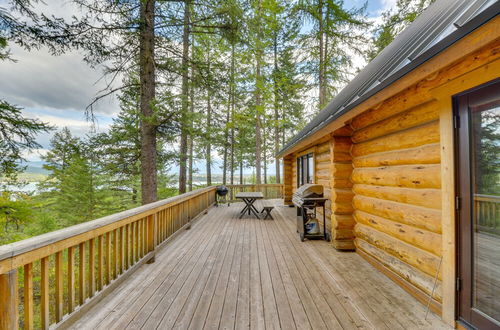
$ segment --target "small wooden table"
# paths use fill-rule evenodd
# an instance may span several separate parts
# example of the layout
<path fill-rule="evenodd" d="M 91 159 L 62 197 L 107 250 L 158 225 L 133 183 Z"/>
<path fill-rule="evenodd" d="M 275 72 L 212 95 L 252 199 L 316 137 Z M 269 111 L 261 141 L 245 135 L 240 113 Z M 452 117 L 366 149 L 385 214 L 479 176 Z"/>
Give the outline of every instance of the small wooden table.
<path fill-rule="evenodd" d="M 244 201 L 246 205 L 240 213 L 240 218 L 248 212 L 248 215 L 254 214 L 257 218 L 259 218 L 259 214 L 258 216 L 259 211 L 253 206 L 254 202 L 258 199 L 263 199 L 264 197 L 263 193 L 261 192 L 238 192 L 235 197 Z"/>

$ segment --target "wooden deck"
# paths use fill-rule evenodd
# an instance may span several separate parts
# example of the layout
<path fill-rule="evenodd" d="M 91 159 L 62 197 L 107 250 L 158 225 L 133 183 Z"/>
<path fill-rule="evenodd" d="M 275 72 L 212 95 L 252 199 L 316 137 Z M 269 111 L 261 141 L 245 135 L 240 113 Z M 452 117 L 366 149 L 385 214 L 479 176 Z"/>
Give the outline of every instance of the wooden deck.
<path fill-rule="evenodd" d="M 431 311 L 425 321 L 426 308 L 355 253 L 336 251 L 325 241 L 308 241 L 301 243 L 295 231 L 294 209 L 283 206 L 281 200 L 277 200 L 273 214 L 275 221 L 250 218 L 237 219 L 242 202 L 212 209 L 193 224 L 191 229 L 183 232 L 157 253 L 155 263 L 143 265 L 117 289 L 101 301 L 72 326 L 76 329 L 168 329 L 172 328 L 187 329 L 217 328 L 258 329 L 272 328 L 293 329 L 354 329 L 358 328 L 379 329 L 436 329 L 449 328 Z"/>

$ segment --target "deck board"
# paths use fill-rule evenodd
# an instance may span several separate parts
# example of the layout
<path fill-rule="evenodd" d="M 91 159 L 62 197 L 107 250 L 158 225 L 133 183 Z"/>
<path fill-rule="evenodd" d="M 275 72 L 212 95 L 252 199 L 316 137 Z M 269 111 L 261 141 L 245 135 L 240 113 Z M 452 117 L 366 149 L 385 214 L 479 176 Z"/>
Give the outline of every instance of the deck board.
<path fill-rule="evenodd" d="M 219 329 L 449 329 L 438 317 L 430 312 L 425 321 L 426 308 L 355 253 L 337 252 L 325 241 L 312 241 L 300 242 L 295 231 L 294 210 L 281 205 L 281 201 L 275 200 L 274 220 L 260 220 L 250 217 L 237 219 L 243 203 L 213 208 L 193 224 L 191 229 L 181 233 L 157 253 L 155 263 L 142 265 L 135 273 L 73 325 L 73 329 Z"/>

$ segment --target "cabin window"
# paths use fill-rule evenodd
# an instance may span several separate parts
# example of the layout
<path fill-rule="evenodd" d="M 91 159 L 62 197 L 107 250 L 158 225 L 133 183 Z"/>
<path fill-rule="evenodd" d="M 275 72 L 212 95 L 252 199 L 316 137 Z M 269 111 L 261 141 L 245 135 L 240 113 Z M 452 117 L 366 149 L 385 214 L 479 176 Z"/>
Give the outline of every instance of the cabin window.
<path fill-rule="evenodd" d="M 314 175 L 314 161 L 313 152 L 308 154 L 304 155 L 297 158 L 297 186 L 299 187 L 304 184 L 309 183 L 313 183 Z"/>

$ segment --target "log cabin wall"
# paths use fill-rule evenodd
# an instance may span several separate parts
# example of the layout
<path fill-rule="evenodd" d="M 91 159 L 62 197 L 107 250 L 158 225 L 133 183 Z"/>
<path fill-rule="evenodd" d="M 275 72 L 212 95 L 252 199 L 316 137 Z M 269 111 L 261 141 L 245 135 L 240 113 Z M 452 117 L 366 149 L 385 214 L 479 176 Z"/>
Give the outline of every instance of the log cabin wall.
<path fill-rule="evenodd" d="M 353 199 L 355 226 L 355 244 L 359 253 L 370 257 L 391 272 L 395 274 L 425 295 L 430 295 L 433 291 L 436 274 L 438 279 L 433 295 L 437 306 L 442 301 L 441 276 L 439 269 L 441 254 L 441 201 L 439 111 L 435 101 L 426 100 L 420 104 L 407 108 L 405 103 L 382 106 L 372 111 L 368 111 L 354 118 L 351 123 L 353 131 L 351 152 L 354 169 L 351 178 L 355 195 Z"/>
<path fill-rule="evenodd" d="M 283 189 L 284 199 L 284 204 L 287 205 L 292 205 L 293 185 L 293 170 L 294 164 L 293 157 L 289 156 L 288 157 L 284 157 L 283 161 L 284 177 L 284 185 Z"/>
<path fill-rule="evenodd" d="M 353 199 L 355 226 L 355 243 L 358 253 L 387 274 L 421 301 L 427 303 L 428 296 L 432 293 L 431 309 L 439 313 L 444 299 L 449 300 L 445 303 L 447 319 L 451 319 L 453 314 L 454 277 L 448 275 L 454 273 L 454 245 L 448 242 L 455 242 L 454 213 L 446 206 L 454 196 L 453 190 L 454 184 L 453 174 L 442 177 L 442 173 L 448 173 L 453 166 L 453 142 L 449 137 L 452 113 L 451 101 L 454 94 L 482 84 L 497 77 L 500 51 L 500 41 L 496 41 L 480 49 L 417 82 L 408 88 L 349 120 L 350 125 L 353 129 L 351 154 L 354 168 L 351 178 L 355 195 Z M 446 250 L 441 242 L 447 242 Z M 442 259 L 445 250 L 448 256 Z M 444 290 L 444 277 L 447 284 Z"/>
<path fill-rule="evenodd" d="M 348 113 L 343 115 L 316 134 L 297 144 L 296 150 L 316 144 L 327 134 L 331 137 L 334 131 L 347 124 L 353 128 L 351 153 L 353 161 L 354 171 L 351 177 L 353 184 L 353 206 L 356 221 L 355 234 L 355 244 L 358 253 L 426 305 L 434 283 L 434 277 L 442 260 L 436 288 L 430 306 L 433 311 L 441 314 L 444 320 L 451 325 L 455 324 L 456 296 L 456 239 L 454 157 L 452 99 L 454 95 L 497 78 L 500 71 L 500 41 L 498 37 L 499 17 L 456 44 Z M 336 180 L 333 173 L 331 179 Z"/>
<path fill-rule="evenodd" d="M 351 138 L 352 130 L 349 126 L 345 126 L 333 132 L 330 142 L 330 167 L 331 171 L 330 184 L 332 191 L 330 196 L 332 208 L 331 220 L 332 226 L 331 225 L 332 245 L 339 250 L 354 250 L 354 224 L 352 200 L 353 198 L 352 183 L 350 179 L 353 170 L 351 152 L 352 142 Z"/>
<path fill-rule="evenodd" d="M 328 199 L 325 204 L 325 212 L 326 226 L 328 231 L 332 230 L 331 229 L 331 222 L 330 220 L 332 212 L 331 211 L 331 188 L 330 184 L 331 178 L 330 155 L 330 142 L 331 141 L 327 140 L 315 146 L 314 151 L 314 183 L 323 185 L 324 192 L 324 196 Z M 317 208 L 317 217 L 321 226 L 323 225 L 323 219 L 322 208 Z"/>

